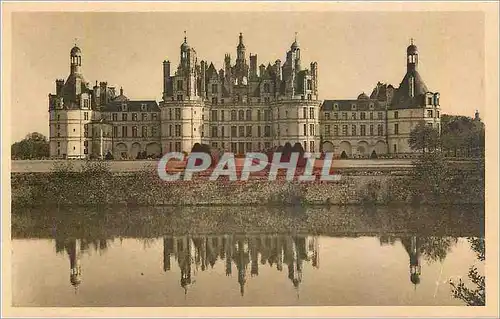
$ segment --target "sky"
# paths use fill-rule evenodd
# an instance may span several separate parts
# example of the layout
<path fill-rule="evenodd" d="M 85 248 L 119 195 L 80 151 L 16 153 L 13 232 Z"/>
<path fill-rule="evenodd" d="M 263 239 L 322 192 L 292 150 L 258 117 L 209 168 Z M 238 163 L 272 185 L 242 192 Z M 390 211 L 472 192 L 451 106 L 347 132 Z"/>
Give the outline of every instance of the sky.
<path fill-rule="evenodd" d="M 18 12 L 12 14 L 12 72 L 11 121 L 15 118 L 11 134 L 12 141 L 20 140 L 30 132 L 37 131 L 48 136 L 48 93 L 55 93 L 55 79 L 66 79 L 69 74 L 69 53 L 75 42 L 82 49 L 82 69 L 85 79 L 93 86 L 96 81 L 107 81 L 109 86 L 122 87 L 129 99 L 153 99 L 160 101 L 162 93 L 162 62 L 167 59 L 171 61 L 173 71 L 179 62 L 180 48 L 186 30 L 189 45 L 197 51 L 198 59 L 213 62 L 217 69 L 223 67 L 224 53 L 230 53 L 234 64 L 239 32 L 243 33 L 247 56 L 251 53 L 258 55 L 258 64 L 272 62 L 277 59 L 284 60 L 296 33 L 301 50 L 302 66 L 307 68 L 312 61 L 318 62 L 319 94 L 321 99 L 340 99 L 355 98 L 362 92 L 370 94 L 378 81 L 398 86 L 406 72 L 406 49 L 412 37 L 419 50 L 419 72 L 430 91 L 440 92 L 442 113 L 473 116 L 476 109 L 481 112 L 486 109 L 484 91 L 484 14 L 479 12 L 257 12 Z"/>

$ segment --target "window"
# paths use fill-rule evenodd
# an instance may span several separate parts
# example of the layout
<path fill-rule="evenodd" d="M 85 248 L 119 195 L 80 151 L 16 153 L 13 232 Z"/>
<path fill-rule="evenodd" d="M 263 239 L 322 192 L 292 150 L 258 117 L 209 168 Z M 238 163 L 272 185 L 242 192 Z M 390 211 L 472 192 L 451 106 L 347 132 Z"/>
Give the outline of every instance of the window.
<path fill-rule="evenodd" d="M 128 115 L 127 113 L 122 113 L 122 121 L 127 121 Z"/>
<path fill-rule="evenodd" d="M 347 120 L 347 112 L 343 112 L 342 115 L 342 120 Z"/>
<path fill-rule="evenodd" d="M 137 113 L 132 113 L 132 119 L 133 121 L 137 121 L 138 118 Z"/>
<path fill-rule="evenodd" d="M 157 127 L 156 126 L 152 126 L 151 129 L 151 136 L 156 137 L 158 133 Z"/>
<path fill-rule="evenodd" d="M 271 119 L 271 115 L 270 110 L 264 110 L 264 120 L 266 121 L 270 121 Z"/>
<path fill-rule="evenodd" d="M 60 115 L 57 115 L 57 121 L 61 120 L 60 119 Z M 116 115 L 115 113 L 114 115 Z"/>
<path fill-rule="evenodd" d="M 352 136 L 356 136 L 357 134 L 356 125 L 352 125 L 351 132 Z"/>
<path fill-rule="evenodd" d="M 245 115 L 243 110 L 239 110 L 241 111 L 238 111 L 238 120 L 240 121 L 244 121 L 245 117 L 244 119 L 244 115 Z"/>
<path fill-rule="evenodd" d="M 360 134 L 361 136 L 365 136 L 366 134 L 366 125 L 360 125 Z"/>
<path fill-rule="evenodd" d="M 121 108 L 122 112 L 128 111 L 127 110 L 127 104 L 126 103 L 122 103 L 121 106 Z"/>
<path fill-rule="evenodd" d="M 118 128 L 117 126 L 113 126 L 112 131 L 113 138 L 114 137 L 118 137 Z"/>
<path fill-rule="evenodd" d="M 180 108 L 176 108 L 175 111 L 175 120 L 180 120 L 181 118 L 181 110 Z"/>
<path fill-rule="evenodd" d="M 310 141 L 310 150 L 308 151 L 313 152 L 314 152 L 315 148 L 315 144 L 314 141 Z"/>
<path fill-rule="evenodd" d="M 252 135 L 252 126 L 246 126 L 246 135 L 247 137 L 251 137 Z"/>
<path fill-rule="evenodd" d="M 142 137 L 147 137 L 147 128 L 146 126 L 142 126 Z"/>
<path fill-rule="evenodd" d="M 211 129 L 211 137 L 218 137 L 218 130 L 217 126 L 212 126 Z"/>
<path fill-rule="evenodd" d="M 377 135 L 379 136 L 383 136 L 383 127 L 380 123 L 377 127 Z"/>
<path fill-rule="evenodd" d="M 237 114 L 235 110 L 231 110 L 231 121 L 236 121 L 237 119 Z"/>
<path fill-rule="evenodd" d="M 427 103 L 428 105 L 432 105 L 432 97 L 428 97 L 427 99 Z"/>
<path fill-rule="evenodd" d="M 181 150 L 181 143 L 179 142 L 175 142 L 175 150 L 176 152 L 180 152 Z"/>
<path fill-rule="evenodd" d="M 427 110 L 427 117 L 432 118 L 433 116 L 433 111 L 431 110 Z"/>
<path fill-rule="evenodd" d="M 307 136 L 307 124 L 303 124 L 303 135 L 306 136 Z"/>
<path fill-rule="evenodd" d="M 307 90 L 312 90 L 312 80 L 308 79 L 307 82 Z"/>
<path fill-rule="evenodd" d="M 396 119 L 400 118 L 399 117 L 398 111 L 395 111 L 394 114 L 394 118 Z"/>
<path fill-rule="evenodd" d="M 325 112 L 324 114 L 324 118 L 327 120 L 331 119 L 330 118 L 330 113 L 329 112 Z"/>
<path fill-rule="evenodd" d="M 339 130 L 338 129 L 338 125 L 334 125 L 334 136 L 338 136 Z"/>
<path fill-rule="evenodd" d="M 412 75 L 409 80 L 409 95 L 412 99 L 414 96 L 414 78 Z"/>
<path fill-rule="evenodd" d="M 173 119 L 172 114 L 172 109 L 169 109 L 169 120 L 172 120 Z"/>
<path fill-rule="evenodd" d="M 252 114 L 251 110 L 247 110 L 246 113 L 246 119 L 247 121 L 251 121 L 252 119 Z"/>
<path fill-rule="evenodd" d="M 239 126 L 238 129 L 239 137 L 244 137 L 245 135 L 245 127 L 243 126 Z"/>
<path fill-rule="evenodd" d="M 84 112 L 84 120 L 88 120 L 89 119 L 89 115 L 88 112 Z"/>
<path fill-rule="evenodd" d="M 307 119 L 307 109 L 305 106 L 303 109 L 303 119 Z"/>
<path fill-rule="evenodd" d="M 356 114 L 354 111 L 352 114 L 352 119 L 355 120 L 356 120 Z"/>
<path fill-rule="evenodd" d="M 394 124 L 394 134 L 399 134 L 399 125 L 398 124 Z"/>
<path fill-rule="evenodd" d="M 224 137 L 225 135 L 225 127 L 223 126 L 221 126 L 221 137 Z"/>
<path fill-rule="evenodd" d="M 141 106 L 141 111 L 145 111 L 147 106 L 146 104 L 142 103 Z"/>
<path fill-rule="evenodd" d="M 182 80 L 178 80 L 177 83 L 177 90 L 183 90 L 183 82 Z"/>
<path fill-rule="evenodd" d="M 218 121 L 218 114 L 217 110 L 212 110 L 211 113 L 211 120 L 214 121 Z"/>
<path fill-rule="evenodd" d="M 308 94 L 307 96 L 308 100 L 312 100 L 312 94 Z"/>
<path fill-rule="evenodd" d="M 183 95 L 177 95 L 177 100 L 179 101 L 183 101 Z"/>
<path fill-rule="evenodd" d="M 378 119 L 383 119 L 383 113 L 382 112 L 378 112 L 378 116 L 377 114 Z"/>
<path fill-rule="evenodd" d="M 325 125 L 325 135 L 328 136 L 330 135 L 330 125 Z"/>
<path fill-rule="evenodd" d="M 217 104 L 217 97 L 212 97 L 212 103 L 213 105 Z"/>
<path fill-rule="evenodd" d="M 88 137 L 88 125 L 84 125 L 84 137 Z M 58 128 L 59 130 L 59 126 L 58 124 Z"/>
<path fill-rule="evenodd" d="M 173 126 L 171 125 L 169 125 L 169 132 L 168 136 L 173 136 Z"/>
<path fill-rule="evenodd" d="M 225 114 L 224 110 L 221 110 L 221 121 L 225 121 Z"/>
<path fill-rule="evenodd" d="M 212 93 L 214 94 L 218 93 L 218 85 L 216 84 L 212 84 Z"/>
<path fill-rule="evenodd" d="M 440 118 L 440 112 L 438 111 L 436 111 L 436 118 Z"/>
<path fill-rule="evenodd" d="M 265 126 L 264 132 L 264 136 L 266 137 L 270 137 L 271 133 L 270 135 L 271 131 L 271 127 L 269 126 Z"/>
<path fill-rule="evenodd" d="M 361 112 L 360 114 L 360 118 L 361 120 L 365 120 L 366 118 L 366 113 L 365 112 Z"/>
<path fill-rule="evenodd" d="M 212 148 L 217 148 L 218 147 L 217 142 L 212 142 L 211 145 Z"/>
<path fill-rule="evenodd" d="M 356 104 L 351 104 L 351 108 L 352 110 L 356 110 Z"/>
<path fill-rule="evenodd" d="M 374 135 L 374 126 L 372 125 L 371 124 L 369 128 L 370 132 L 369 134 L 372 136 Z"/>
<path fill-rule="evenodd" d="M 224 99 L 221 99 L 220 103 L 221 101 L 221 104 L 224 104 Z M 223 143 L 222 142 L 222 144 L 223 144 Z"/>
<path fill-rule="evenodd" d="M 314 108 L 310 108 L 309 111 L 309 117 L 310 119 L 314 119 L 315 117 L 315 115 Z"/>
<path fill-rule="evenodd" d="M 57 130 L 60 130 L 60 124 L 57 124 Z"/>
<path fill-rule="evenodd" d="M 231 137 L 237 137 L 237 127 L 235 126 L 231 126 Z"/>
<path fill-rule="evenodd" d="M 137 137 L 137 126 L 133 126 L 132 129 L 132 137 Z"/>
<path fill-rule="evenodd" d="M 395 144 L 394 143 L 393 148 L 394 153 L 397 153 L 397 145 Z"/>
<path fill-rule="evenodd" d="M 127 127 L 126 126 L 122 126 L 122 137 L 127 137 L 128 133 Z"/>
<path fill-rule="evenodd" d="M 58 132 L 57 135 L 57 137 L 60 137 L 60 132 Z"/>
<path fill-rule="evenodd" d="M 334 119 L 337 120 L 338 120 L 338 114 L 336 111 L 334 114 Z"/>
<path fill-rule="evenodd" d="M 310 131 L 310 135 L 313 136 L 315 135 L 315 128 L 314 124 L 310 124 L 309 127 Z"/>
<path fill-rule="evenodd" d="M 257 129 L 257 136 L 260 137 L 262 136 L 261 131 L 261 126 L 258 126 Z"/>
<path fill-rule="evenodd" d="M 261 111 L 259 110 L 257 110 L 257 120 L 260 121 L 261 119 Z"/>
<path fill-rule="evenodd" d="M 175 125 L 175 136 L 177 137 L 181 136 L 181 125 Z"/>
<path fill-rule="evenodd" d="M 265 83 L 264 86 L 264 93 L 269 93 L 270 91 L 270 87 L 269 83 Z"/>
<path fill-rule="evenodd" d="M 373 120 L 373 112 L 370 112 L 369 118 L 371 119 L 369 120 Z"/>
<path fill-rule="evenodd" d="M 246 145 L 246 152 L 251 152 L 252 150 L 252 144 L 251 142 L 247 142 Z"/>
<path fill-rule="evenodd" d="M 147 113 L 142 113 L 141 117 L 142 115 L 142 121 L 147 121 Z"/>
<path fill-rule="evenodd" d="M 342 128 L 342 135 L 347 136 L 348 131 L 348 127 L 347 125 L 343 125 Z"/>

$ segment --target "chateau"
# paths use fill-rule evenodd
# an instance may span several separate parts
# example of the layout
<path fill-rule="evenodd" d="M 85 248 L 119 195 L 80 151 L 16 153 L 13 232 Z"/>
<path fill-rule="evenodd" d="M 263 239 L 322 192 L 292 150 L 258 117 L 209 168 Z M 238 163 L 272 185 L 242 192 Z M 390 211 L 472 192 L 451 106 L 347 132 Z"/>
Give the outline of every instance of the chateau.
<path fill-rule="evenodd" d="M 82 74 L 82 51 L 76 46 L 70 50 L 70 74 L 66 80 L 56 80 L 56 94 L 49 94 L 50 132 L 50 156 L 56 158 L 75 158 L 102 157 L 111 153 L 115 159 L 132 159 L 157 156 L 170 151 L 190 151 L 195 143 L 209 144 L 213 148 L 238 153 L 261 151 L 289 143 L 301 143 L 307 152 L 331 152 L 343 158 L 376 156 L 389 153 L 398 155 L 412 152 L 408 144 L 409 133 L 421 121 L 440 130 L 440 117 L 439 94 L 429 91 L 418 72 L 418 49 L 413 43 L 406 50 L 407 64 L 406 73 L 398 88 L 378 82 L 370 95 L 363 93 L 353 100 L 320 100 L 318 94 L 318 64 L 312 61 L 307 68 L 303 66 L 300 47 L 297 39 L 291 44 L 285 59 L 258 65 L 257 54 L 250 54 L 248 62 L 243 36 L 240 32 L 234 63 L 229 53 L 225 55 L 223 68 L 217 70 L 213 63 L 203 60 L 199 62 L 195 49 L 189 45 L 186 36 L 180 47 L 180 62 L 174 72 L 169 61 L 163 61 L 163 90 L 162 101 L 128 99 L 121 88 L 119 93 L 105 82 L 96 82 L 92 89 Z"/>

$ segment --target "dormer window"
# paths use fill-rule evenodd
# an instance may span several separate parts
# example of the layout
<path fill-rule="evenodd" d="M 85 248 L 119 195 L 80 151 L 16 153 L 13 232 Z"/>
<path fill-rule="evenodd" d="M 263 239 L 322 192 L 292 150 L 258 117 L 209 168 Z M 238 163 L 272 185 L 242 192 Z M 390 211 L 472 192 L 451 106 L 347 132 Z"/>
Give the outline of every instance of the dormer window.
<path fill-rule="evenodd" d="M 351 106 L 352 110 L 356 110 L 356 104 L 351 104 Z"/>
<path fill-rule="evenodd" d="M 127 104 L 126 103 L 122 103 L 121 106 L 122 112 L 128 111 L 127 110 Z"/>
<path fill-rule="evenodd" d="M 141 111 L 145 111 L 147 106 L 146 104 L 142 103 L 141 106 Z"/>
<path fill-rule="evenodd" d="M 369 108 L 371 111 L 372 109 L 373 111 L 374 105 L 372 102 L 369 106 Z"/>
<path fill-rule="evenodd" d="M 334 109 L 337 110 L 338 110 L 338 105 L 336 102 L 334 105 Z"/>

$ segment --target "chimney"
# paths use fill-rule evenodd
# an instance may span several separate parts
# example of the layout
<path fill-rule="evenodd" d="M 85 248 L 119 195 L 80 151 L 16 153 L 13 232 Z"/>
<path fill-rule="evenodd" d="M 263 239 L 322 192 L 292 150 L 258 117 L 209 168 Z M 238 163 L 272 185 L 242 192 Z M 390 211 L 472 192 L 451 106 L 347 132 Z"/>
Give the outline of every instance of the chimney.
<path fill-rule="evenodd" d="M 62 79 L 57 79 L 56 82 L 56 95 L 59 96 L 62 92 L 62 90 L 64 86 L 64 80 Z"/>
<path fill-rule="evenodd" d="M 254 79 L 258 77 L 257 72 L 257 57 L 256 53 L 255 55 L 250 54 L 250 73 L 249 75 L 250 79 Z"/>
<path fill-rule="evenodd" d="M 99 83 L 100 89 L 100 98 L 101 104 L 107 104 L 109 101 L 107 86 L 107 82 L 101 82 Z"/>

